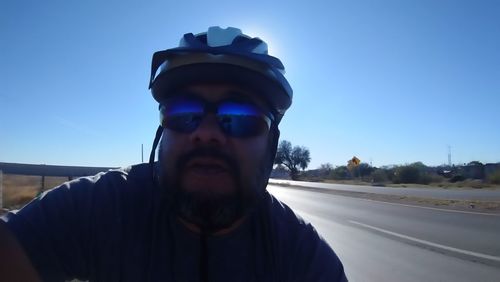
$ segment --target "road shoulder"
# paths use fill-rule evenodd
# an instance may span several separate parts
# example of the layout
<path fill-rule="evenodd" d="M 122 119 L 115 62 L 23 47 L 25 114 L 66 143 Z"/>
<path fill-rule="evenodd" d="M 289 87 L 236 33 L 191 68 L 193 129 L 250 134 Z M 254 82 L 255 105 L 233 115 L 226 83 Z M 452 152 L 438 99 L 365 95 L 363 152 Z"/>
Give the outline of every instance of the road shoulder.
<path fill-rule="evenodd" d="M 500 214 L 500 201 L 467 200 L 447 199 L 439 199 L 418 197 L 414 196 L 398 195 L 392 195 L 382 194 L 363 192 L 328 189 L 309 187 L 298 185 L 292 185 L 284 183 L 271 183 L 269 184 L 294 189 L 304 190 L 349 197 L 353 197 L 376 201 L 408 205 L 412 205 L 430 208 L 436 208 L 456 211 L 471 212 L 478 212 L 492 214 Z"/>

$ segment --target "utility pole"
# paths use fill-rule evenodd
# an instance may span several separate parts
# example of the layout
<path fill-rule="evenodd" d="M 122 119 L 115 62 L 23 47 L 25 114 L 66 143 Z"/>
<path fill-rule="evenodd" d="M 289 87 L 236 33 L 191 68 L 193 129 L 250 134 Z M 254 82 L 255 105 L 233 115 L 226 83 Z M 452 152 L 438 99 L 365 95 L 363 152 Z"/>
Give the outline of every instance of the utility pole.
<path fill-rule="evenodd" d="M 145 162 L 143 160 L 143 144 L 141 144 L 141 163 Z"/>
<path fill-rule="evenodd" d="M 448 164 L 450 168 L 451 166 L 451 147 L 452 146 L 448 145 Z"/>

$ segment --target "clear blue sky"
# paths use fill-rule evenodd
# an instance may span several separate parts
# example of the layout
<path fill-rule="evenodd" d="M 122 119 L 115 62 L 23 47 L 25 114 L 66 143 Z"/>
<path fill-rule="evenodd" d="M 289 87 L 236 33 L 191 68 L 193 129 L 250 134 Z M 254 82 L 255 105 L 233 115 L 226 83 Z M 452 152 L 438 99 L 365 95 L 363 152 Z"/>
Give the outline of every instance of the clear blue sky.
<path fill-rule="evenodd" d="M 157 108 L 147 88 L 151 56 L 154 51 L 176 46 L 184 32 L 203 32 L 211 25 L 239 27 L 246 33 L 261 37 L 269 43 L 271 53 L 281 58 L 287 68 L 287 76 L 294 89 L 294 103 L 282 122 L 282 139 L 310 148 L 312 160 L 309 169 L 330 161 L 335 166 L 344 164 L 353 156 L 377 166 L 421 161 L 429 165 L 447 164 L 448 144 L 451 148 L 453 164 L 477 160 L 484 162 L 500 162 L 500 0 L 465 0 L 301 1 L 43 1 L 4 0 L 0 3 L 0 161 L 24 163 L 105 166 L 122 166 L 141 162 L 141 143 L 145 148 L 145 161 L 149 152 L 158 120 Z"/>

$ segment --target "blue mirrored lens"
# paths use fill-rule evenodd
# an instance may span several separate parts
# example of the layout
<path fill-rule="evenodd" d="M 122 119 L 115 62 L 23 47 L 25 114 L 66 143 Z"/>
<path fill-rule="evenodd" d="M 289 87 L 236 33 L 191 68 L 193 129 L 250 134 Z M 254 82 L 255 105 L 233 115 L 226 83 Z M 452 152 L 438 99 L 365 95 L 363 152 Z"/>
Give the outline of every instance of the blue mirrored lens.
<path fill-rule="evenodd" d="M 202 119 L 204 114 L 204 110 L 203 105 L 201 101 L 184 99 L 178 99 L 168 103 L 162 107 L 162 125 L 167 128 L 177 131 L 182 132 L 191 132 L 195 130 L 199 125 Z"/>
<path fill-rule="evenodd" d="M 231 102 L 225 102 L 220 104 L 218 109 L 217 116 L 221 127 L 226 134 L 237 137 L 249 137 L 258 135 L 269 128 L 270 124 L 270 120 L 255 106 L 247 103 Z"/>

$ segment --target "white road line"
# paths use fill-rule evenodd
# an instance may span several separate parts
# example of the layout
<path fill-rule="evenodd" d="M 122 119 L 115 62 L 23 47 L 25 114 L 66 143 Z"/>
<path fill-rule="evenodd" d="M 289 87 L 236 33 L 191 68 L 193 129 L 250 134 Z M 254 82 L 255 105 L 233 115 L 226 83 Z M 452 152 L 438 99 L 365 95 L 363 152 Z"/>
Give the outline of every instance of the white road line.
<path fill-rule="evenodd" d="M 437 208 L 422 206 L 405 204 L 397 203 L 393 203 L 384 201 L 368 199 L 364 199 L 360 198 L 360 200 L 383 203 L 386 204 L 402 206 L 418 208 L 425 209 L 435 210 L 447 212 L 459 213 L 470 214 L 483 215 L 500 217 L 500 214 L 486 213 L 478 212 L 464 211 L 447 209 Z"/>
<path fill-rule="evenodd" d="M 439 244 L 424 240 L 409 236 L 390 231 L 362 223 L 356 221 L 348 220 L 350 222 L 357 225 L 384 233 L 401 238 L 434 247 L 464 254 L 480 258 L 492 260 L 500 262 L 500 257 L 469 251 L 451 247 Z"/>

